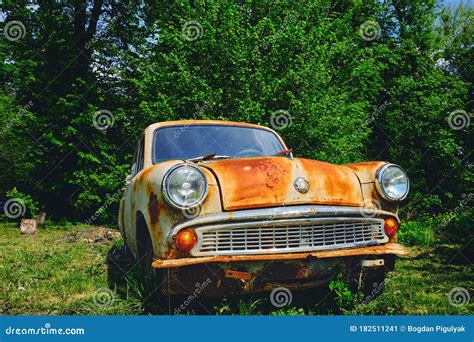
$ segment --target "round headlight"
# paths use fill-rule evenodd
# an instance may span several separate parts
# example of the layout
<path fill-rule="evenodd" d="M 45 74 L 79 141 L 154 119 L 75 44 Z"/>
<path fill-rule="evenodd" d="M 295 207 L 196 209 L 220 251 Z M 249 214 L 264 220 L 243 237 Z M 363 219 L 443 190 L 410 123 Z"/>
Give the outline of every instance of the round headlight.
<path fill-rule="evenodd" d="M 207 182 L 203 173 L 197 168 L 191 165 L 185 164 L 181 164 L 174 167 L 168 171 L 163 180 L 163 190 L 166 200 L 172 205 L 179 208 L 184 209 L 193 207 L 199 204 L 204 198 L 207 192 Z"/>
<path fill-rule="evenodd" d="M 402 168 L 397 165 L 391 164 L 387 164 L 380 169 L 377 174 L 377 180 L 376 182 L 377 188 L 381 195 L 386 199 L 392 201 L 399 201 L 404 199 L 407 195 L 409 191 L 409 180 L 406 174 Z"/>

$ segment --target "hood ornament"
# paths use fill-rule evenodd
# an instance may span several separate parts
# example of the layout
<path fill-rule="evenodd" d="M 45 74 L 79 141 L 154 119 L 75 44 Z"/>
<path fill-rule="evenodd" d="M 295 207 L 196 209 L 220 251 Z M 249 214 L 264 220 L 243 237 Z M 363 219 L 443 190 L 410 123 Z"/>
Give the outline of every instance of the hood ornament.
<path fill-rule="evenodd" d="M 307 193 L 309 189 L 310 184 L 309 183 L 307 180 L 301 177 L 297 177 L 293 184 L 296 190 L 301 193 Z"/>

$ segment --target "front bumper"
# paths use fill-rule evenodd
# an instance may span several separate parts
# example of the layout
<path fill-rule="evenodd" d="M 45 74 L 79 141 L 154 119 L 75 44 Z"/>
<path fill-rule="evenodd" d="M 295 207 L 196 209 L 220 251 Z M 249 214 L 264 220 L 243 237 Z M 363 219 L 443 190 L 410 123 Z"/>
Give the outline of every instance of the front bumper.
<path fill-rule="evenodd" d="M 193 296 L 200 296 L 209 297 L 225 295 L 237 295 L 269 291 L 281 287 L 288 289 L 309 289 L 326 285 L 337 276 L 342 275 L 354 281 L 360 281 L 363 273 L 368 280 L 370 275 L 394 270 L 395 255 L 407 255 L 408 251 L 400 245 L 390 243 L 383 246 L 361 248 L 346 250 L 293 254 L 228 256 L 181 259 L 180 268 L 177 263 L 170 264 L 168 260 L 165 264 L 155 259 L 154 266 L 173 266 L 159 272 L 163 277 L 161 292 L 164 295 L 189 294 Z"/>
<path fill-rule="evenodd" d="M 249 261 L 267 261 L 308 259 L 315 258 L 319 259 L 330 258 L 358 256 L 370 255 L 374 256 L 383 255 L 409 256 L 409 251 L 404 247 L 395 243 L 388 243 L 383 245 L 357 248 L 317 251 L 301 253 L 273 254 L 245 255 L 226 255 L 202 257 L 195 257 L 175 259 L 155 259 L 152 263 L 152 267 L 159 268 L 175 268 L 185 266 L 208 263 L 225 263 Z"/>

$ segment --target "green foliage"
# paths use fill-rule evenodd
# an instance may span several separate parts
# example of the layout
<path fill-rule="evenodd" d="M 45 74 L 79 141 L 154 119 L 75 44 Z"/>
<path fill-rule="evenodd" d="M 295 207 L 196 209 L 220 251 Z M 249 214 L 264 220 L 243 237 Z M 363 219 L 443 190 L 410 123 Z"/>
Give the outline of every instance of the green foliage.
<path fill-rule="evenodd" d="M 8 198 L 18 200 L 25 208 L 25 215 L 23 215 L 23 216 L 31 218 L 39 213 L 39 204 L 28 194 L 23 193 L 19 191 L 18 191 L 16 187 L 12 188 L 14 189 L 9 190 L 6 194 Z"/>
<path fill-rule="evenodd" d="M 427 246 L 431 245 L 436 242 L 436 237 L 435 233 L 436 225 L 436 220 L 433 218 L 426 218 L 420 220 L 407 222 L 402 225 L 397 236 L 398 239 L 402 244 L 410 246 Z"/>
<path fill-rule="evenodd" d="M 339 277 L 329 282 L 329 289 L 334 293 L 336 301 L 337 308 L 343 312 L 354 306 L 360 298 L 361 294 L 357 292 L 353 292 L 350 287 L 347 279 L 343 279 Z"/>
<path fill-rule="evenodd" d="M 297 308 L 293 306 L 292 307 L 286 308 L 282 308 L 275 311 L 272 311 L 271 314 L 273 316 L 301 316 L 306 314 L 304 309 L 302 308 Z"/>
<path fill-rule="evenodd" d="M 32 6 L 25 0 L 3 2 L 2 9 L 5 19 L 2 26 L 13 20 L 23 22 L 25 35 L 17 41 L 0 40 L 0 79 L 0 116 L 6 125 L 0 132 L 0 197 L 14 187 L 41 204 L 52 219 L 88 220 L 101 210 L 95 222 L 115 222 L 118 200 L 114 195 L 119 193 L 128 170 L 135 143 L 147 125 L 159 121 L 186 119 L 224 119 L 249 122 L 276 127 L 297 156 L 338 163 L 368 160 L 388 160 L 404 167 L 410 175 L 412 190 L 402 215 L 410 219 L 454 209 L 461 194 L 472 188 L 472 125 L 456 131 L 450 127 L 448 118 L 453 111 L 472 112 L 473 81 L 472 74 L 472 6 L 464 5 L 454 10 L 440 8 L 434 1 L 357 1 L 353 2 L 309 1 L 208 2 L 187 0 L 175 2 L 102 1 L 98 0 L 45 2 Z M 278 127 L 271 115 L 279 110 L 287 111 L 292 119 L 283 127 Z M 94 121 L 98 113 L 110 113 L 107 129 L 98 129 Z M 368 23 L 377 23 L 375 39 L 364 39 L 362 29 Z M 196 37 L 187 36 L 190 23 L 197 29 Z"/>
<path fill-rule="evenodd" d="M 463 243 L 468 245 L 474 235 L 472 228 L 474 221 L 474 208 L 468 205 L 468 200 L 464 205 L 460 204 L 456 208 L 452 210 L 433 217 L 423 216 L 414 221 L 409 221 L 402 224 L 397 235 L 398 240 L 403 244 L 410 246 L 424 246 L 429 247 L 437 244 L 450 243 Z"/>

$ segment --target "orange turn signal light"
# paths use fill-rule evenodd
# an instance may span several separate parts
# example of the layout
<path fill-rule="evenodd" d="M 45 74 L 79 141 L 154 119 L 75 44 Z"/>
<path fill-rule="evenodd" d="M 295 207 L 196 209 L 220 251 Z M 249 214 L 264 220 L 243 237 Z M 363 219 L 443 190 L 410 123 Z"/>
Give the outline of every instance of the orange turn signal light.
<path fill-rule="evenodd" d="M 197 237 L 194 231 L 189 229 L 185 229 L 178 232 L 175 238 L 175 242 L 177 247 L 181 250 L 187 252 L 188 252 L 196 245 L 197 241 Z"/>
<path fill-rule="evenodd" d="M 397 232 L 399 227 L 399 223 L 395 218 L 389 217 L 384 220 L 384 229 L 386 234 L 390 237 L 394 236 Z"/>

